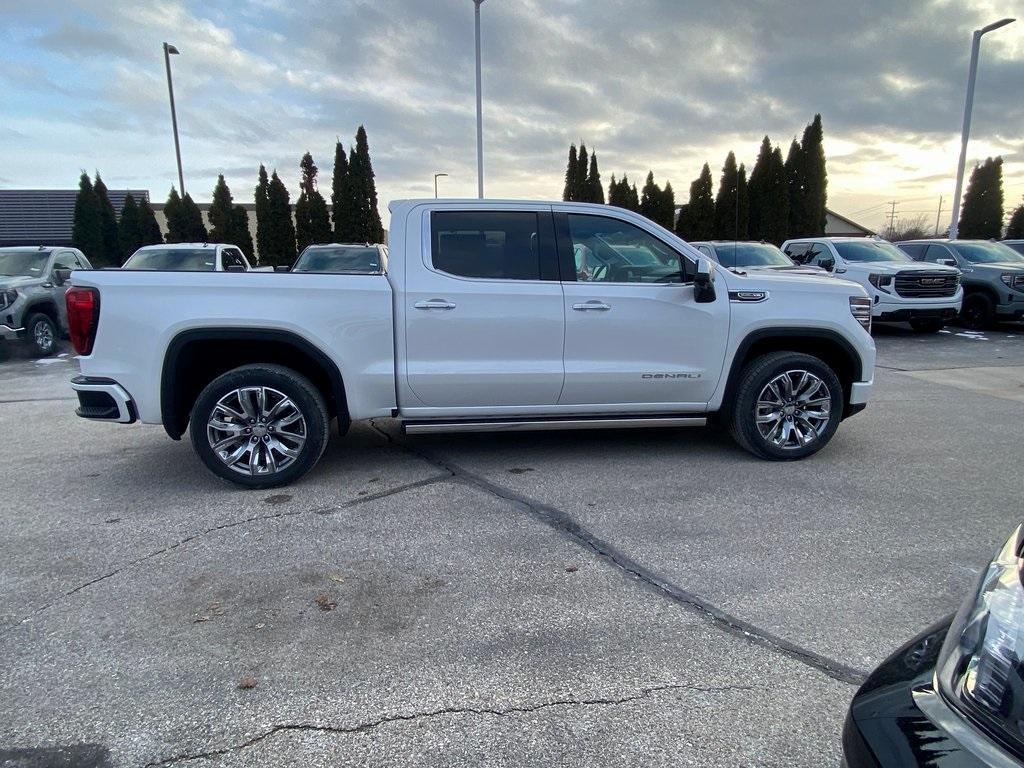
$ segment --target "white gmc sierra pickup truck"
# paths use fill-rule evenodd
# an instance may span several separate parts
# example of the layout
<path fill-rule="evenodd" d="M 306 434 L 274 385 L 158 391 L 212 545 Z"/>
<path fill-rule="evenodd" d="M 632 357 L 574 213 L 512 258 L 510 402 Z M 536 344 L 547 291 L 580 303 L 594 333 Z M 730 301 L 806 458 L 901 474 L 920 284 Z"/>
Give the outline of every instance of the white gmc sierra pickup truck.
<path fill-rule="evenodd" d="M 592 204 L 432 199 L 393 202 L 391 209 L 388 274 L 76 271 L 67 298 L 71 332 L 82 370 L 72 382 L 85 419 L 161 424 L 174 440 L 189 430 L 194 449 L 212 472 L 241 485 L 264 488 L 290 483 L 312 468 L 325 449 L 332 418 L 343 435 L 353 420 L 397 417 L 406 433 L 610 427 L 700 426 L 713 419 L 729 427 L 741 447 L 765 459 L 785 460 L 806 457 L 827 444 L 842 419 L 864 408 L 872 387 L 875 350 L 870 334 L 871 304 L 862 287 L 830 277 L 729 273 L 667 230 L 628 210 Z"/>

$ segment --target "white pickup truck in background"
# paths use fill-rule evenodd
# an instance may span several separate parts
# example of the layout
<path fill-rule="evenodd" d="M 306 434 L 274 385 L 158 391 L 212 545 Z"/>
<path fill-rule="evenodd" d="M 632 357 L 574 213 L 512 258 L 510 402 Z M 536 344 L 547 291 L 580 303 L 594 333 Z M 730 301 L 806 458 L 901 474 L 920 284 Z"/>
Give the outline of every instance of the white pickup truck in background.
<path fill-rule="evenodd" d="M 269 272 L 273 271 L 273 267 L 252 267 L 240 248 L 232 244 L 214 243 L 176 243 L 144 246 L 138 249 L 120 268 L 128 270 L 191 271 L 258 271 Z"/>
<path fill-rule="evenodd" d="M 67 299 L 73 341 L 81 357 L 81 374 L 71 383 L 80 398 L 79 416 L 106 421 L 159 423 L 174 440 L 188 431 L 197 454 L 215 474 L 245 486 L 270 487 L 292 482 L 313 467 L 325 448 L 332 418 L 343 435 L 352 420 L 397 417 L 407 434 L 491 430 L 701 426 L 711 419 L 728 426 L 740 445 L 762 458 L 781 460 L 804 458 L 826 445 L 843 419 L 864 407 L 872 387 L 875 348 L 870 335 L 871 305 L 862 287 L 844 281 L 814 276 L 730 273 L 657 224 L 624 209 L 592 204 L 430 199 L 392 203 L 387 274 L 159 272 L 122 270 L 74 273 Z"/>

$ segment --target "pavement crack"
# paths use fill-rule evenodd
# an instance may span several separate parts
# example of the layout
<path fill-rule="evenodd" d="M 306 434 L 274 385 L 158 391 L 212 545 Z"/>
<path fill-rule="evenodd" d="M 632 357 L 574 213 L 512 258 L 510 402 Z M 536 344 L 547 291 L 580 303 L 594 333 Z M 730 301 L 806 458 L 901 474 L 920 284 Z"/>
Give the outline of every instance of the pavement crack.
<path fill-rule="evenodd" d="M 793 643 L 765 629 L 732 615 L 649 569 L 597 536 L 564 511 L 496 484 L 447 460 L 395 438 L 371 420 L 371 426 L 393 445 L 451 473 L 454 478 L 518 507 L 537 519 L 556 529 L 613 566 L 634 577 L 672 601 L 700 614 L 714 625 L 736 636 L 813 668 L 838 681 L 852 685 L 860 685 L 867 676 L 866 672 Z"/>
<path fill-rule="evenodd" d="M 645 699 L 657 693 L 676 691 L 685 691 L 709 694 L 756 690 L 759 686 L 739 685 L 706 686 L 690 684 L 664 684 L 644 687 L 633 693 L 617 697 L 571 698 L 549 700 L 532 704 L 501 708 L 479 707 L 446 707 L 419 712 L 387 715 L 350 726 L 337 726 L 312 723 L 287 723 L 275 725 L 267 730 L 239 744 L 200 752 L 183 753 L 145 764 L 145 768 L 155 768 L 196 760 L 206 760 L 251 748 L 281 732 L 300 731 L 347 735 L 365 733 L 389 724 L 407 722 L 414 722 L 447 716 L 484 716 L 501 717 L 528 714 L 560 707 L 618 706 Z"/>

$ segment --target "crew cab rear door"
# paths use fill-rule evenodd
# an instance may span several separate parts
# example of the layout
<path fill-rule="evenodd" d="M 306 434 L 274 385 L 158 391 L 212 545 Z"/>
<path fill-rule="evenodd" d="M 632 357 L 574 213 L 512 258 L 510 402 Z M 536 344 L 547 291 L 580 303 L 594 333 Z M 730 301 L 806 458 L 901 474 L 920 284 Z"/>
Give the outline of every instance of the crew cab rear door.
<path fill-rule="evenodd" d="M 703 411 L 716 388 L 721 374 L 729 328 L 729 295 L 724 279 L 718 281 L 715 301 L 697 304 L 694 295 L 692 262 L 687 262 L 689 278 L 679 273 L 686 257 L 637 216 L 622 214 L 600 215 L 555 208 L 555 224 L 565 304 L 565 381 L 559 403 L 563 405 L 602 405 L 606 411 L 664 412 Z"/>
<path fill-rule="evenodd" d="M 441 204 L 437 209 L 424 212 L 422 248 L 406 258 L 404 295 L 406 375 L 409 388 L 422 406 L 449 413 L 493 412 L 497 409 L 556 405 L 563 382 L 563 346 L 564 324 L 562 291 L 558 278 L 550 205 L 476 206 L 460 209 L 457 204 Z"/>

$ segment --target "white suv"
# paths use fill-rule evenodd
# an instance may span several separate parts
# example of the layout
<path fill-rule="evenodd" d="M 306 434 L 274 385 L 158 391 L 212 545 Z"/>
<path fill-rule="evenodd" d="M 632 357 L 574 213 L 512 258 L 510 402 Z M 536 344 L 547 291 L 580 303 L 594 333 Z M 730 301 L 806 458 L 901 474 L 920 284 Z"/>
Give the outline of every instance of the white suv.
<path fill-rule="evenodd" d="M 959 314 L 963 298 L 959 270 L 955 267 L 917 263 L 890 242 L 877 238 L 835 237 L 788 239 L 782 246 L 784 252 L 798 264 L 819 266 L 841 278 L 859 283 L 864 287 L 872 301 L 873 320 L 885 322 L 908 322 L 919 333 L 935 333 Z"/>

